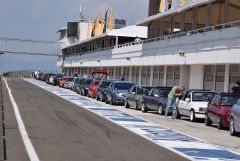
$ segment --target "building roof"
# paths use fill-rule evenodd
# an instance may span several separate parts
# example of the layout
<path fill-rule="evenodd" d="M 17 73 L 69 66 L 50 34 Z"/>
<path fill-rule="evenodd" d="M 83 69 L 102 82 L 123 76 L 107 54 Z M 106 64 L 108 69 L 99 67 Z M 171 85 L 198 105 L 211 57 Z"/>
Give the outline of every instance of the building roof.
<path fill-rule="evenodd" d="M 172 15 L 176 13 L 179 13 L 183 11 L 187 10 L 196 6 L 201 6 L 199 5 L 205 4 L 216 0 L 186 0 L 185 4 L 182 6 L 176 7 L 178 8 L 171 9 L 162 13 L 159 13 L 155 15 L 148 17 L 142 20 L 137 21 L 137 26 L 147 26 L 151 21 L 155 21 L 160 18 L 170 15 Z"/>
<path fill-rule="evenodd" d="M 103 34 L 93 37 L 92 37 L 89 39 L 84 39 L 86 40 L 76 42 L 69 45 L 64 48 L 66 48 L 77 45 L 88 42 L 92 40 L 94 40 L 100 38 L 109 36 L 118 37 L 132 37 L 147 38 L 147 29 L 148 31 L 147 27 L 141 26 L 131 25 L 133 26 L 129 26 L 119 29 L 113 29 L 113 30 Z"/>
<path fill-rule="evenodd" d="M 128 26 L 120 29 L 115 29 L 108 33 L 106 34 L 109 36 L 115 36 L 128 37 L 132 37 L 147 38 L 147 28 L 145 27 L 133 25 L 132 26 Z"/>
<path fill-rule="evenodd" d="M 64 30 L 67 30 L 66 26 L 65 28 L 60 28 L 59 31 L 58 29 L 56 33 L 60 32 Z"/>

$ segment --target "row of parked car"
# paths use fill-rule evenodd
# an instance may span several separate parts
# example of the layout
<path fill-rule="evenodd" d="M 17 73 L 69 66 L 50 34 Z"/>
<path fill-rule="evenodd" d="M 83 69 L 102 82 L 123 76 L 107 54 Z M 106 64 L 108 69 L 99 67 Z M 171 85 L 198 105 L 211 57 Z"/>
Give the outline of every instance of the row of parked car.
<path fill-rule="evenodd" d="M 132 82 L 109 79 L 103 80 L 101 79 L 85 78 L 69 76 L 64 76 L 61 74 L 44 74 L 40 79 L 45 81 L 46 83 L 54 85 L 59 85 L 59 87 L 64 88 L 70 89 L 76 92 L 81 95 L 90 97 L 94 98 L 98 101 L 106 102 L 112 105 L 116 104 L 120 104 L 125 106 L 125 108 L 132 108 L 144 112 L 153 111 L 157 111 L 160 115 L 164 115 L 166 110 L 168 95 L 172 88 L 173 87 L 164 87 L 142 86 L 136 85 Z M 229 128 L 231 135 L 238 135 L 240 132 L 240 94 L 226 93 L 217 93 L 212 91 L 197 89 L 191 89 L 186 92 L 183 97 L 177 100 L 177 119 L 181 119 L 181 117 L 187 117 L 193 122 L 199 120 L 205 120 L 205 125 L 210 126 L 214 124 L 220 129 Z M 171 109 L 168 114 L 171 115 Z"/>

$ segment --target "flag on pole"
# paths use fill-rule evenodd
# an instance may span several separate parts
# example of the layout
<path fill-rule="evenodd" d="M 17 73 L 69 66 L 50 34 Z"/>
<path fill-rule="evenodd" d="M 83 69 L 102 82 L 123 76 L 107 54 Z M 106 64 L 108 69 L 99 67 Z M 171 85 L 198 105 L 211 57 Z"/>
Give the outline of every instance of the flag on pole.
<path fill-rule="evenodd" d="M 92 25 L 91 24 L 92 28 L 91 37 L 94 37 L 95 27 L 95 20 L 93 18 Z"/>
<path fill-rule="evenodd" d="M 104 24 L 103 33 L 106 33 L 107 29 L 107 27 L 108 21 L 107 23 L 108 17 L 108 9 L 105 13 L 105 14 Z"/>
<path fill-rule="evenodd" d="M 185 0 L 179 0 L 179 6 L 183 6 L 185 4 Z"/>
<path fill-rule="evenodd" d="M 100 20 L 96 19 L 95 24 L 95 31 L 94 36 L 100 35 L 99 34 L 99 21 Z"/>
<path fill-rule="evenodd" d="M 108 29 L 109 27 L 109 31 L 112 31 L 113 27 L 113 12 L 111 7 L 110 11 L 109 24 Z"/>
<path fill-rule="evenodd" d="M 159 12 L 162 13 L 164 12 L 164 5 L 165 1 L 164 3 L 165 0 L 160 0 Z"/>

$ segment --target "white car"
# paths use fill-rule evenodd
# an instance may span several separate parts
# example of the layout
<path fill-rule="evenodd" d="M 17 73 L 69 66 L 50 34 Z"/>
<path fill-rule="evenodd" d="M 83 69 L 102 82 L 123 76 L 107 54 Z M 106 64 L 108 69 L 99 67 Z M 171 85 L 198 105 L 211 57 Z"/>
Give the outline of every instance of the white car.
<path fill-rule="evenodd" d="M 190 117 L 190 121 L 194 121 L 197 119 L 205 119 L 205 113 L 207 109 L 209 103 L 217 93 L 211 91 L 197 90 L 189 90 L 184 96 L 183 98 L 178 100 L 177 104 L 178 114 L 178 118 L 181 118 L 181 116 Z"/>

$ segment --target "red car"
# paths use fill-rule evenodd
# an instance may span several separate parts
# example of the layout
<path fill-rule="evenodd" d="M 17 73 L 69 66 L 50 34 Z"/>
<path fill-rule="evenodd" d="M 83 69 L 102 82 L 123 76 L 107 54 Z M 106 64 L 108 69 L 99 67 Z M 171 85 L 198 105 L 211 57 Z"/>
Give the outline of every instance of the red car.
<path fill-rule="evenodd" d="M 237 103 L 238 99 L 240 99 L 240 94 L 226 93 L 222 93 L 215 96 L 211 104 L 209 104 L 206 112 L 205 121 L 205 125 L 208 126 L 212 125 L 213 124 L 217 124 L 217 127 L 218 129 L 229 128 L 230 124 L 230 120 L 232 108 L 233 105 Z"/>
<path fill-rule="evenodd" d="M 59 86 L 63 88 L 64 88 L 64 84 L 66 80 L 67 81 L 70 77 L 70 79 L 74 78 L 71 76 L 63 76 L 61 80 L 59 80 Z"/>
<path fill-rule="evenodd" d="M 108 72 L 105 70 L 94 70 L 93 72 L 92 70 L 92 75 L 93 79 L 97 79 L 106 80 L 108 75 Z"/>
<path fill-rule="evenodd" d="M 89 85 L 88 92 L 88 96 L 92 98 L 96 98 L 98 86 L 99 84 L 99 80 L 96 80 L 92 81 L 93 82 Z"/>

